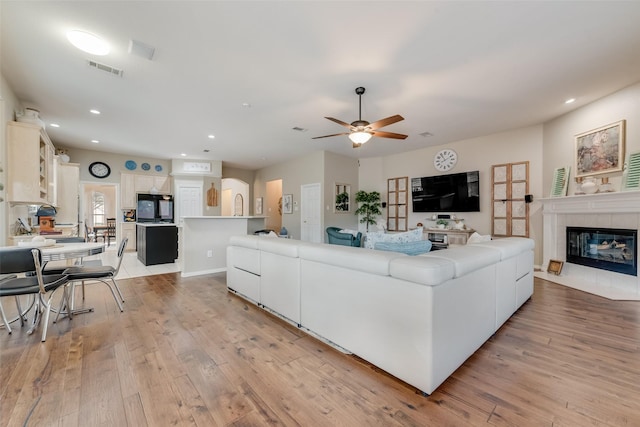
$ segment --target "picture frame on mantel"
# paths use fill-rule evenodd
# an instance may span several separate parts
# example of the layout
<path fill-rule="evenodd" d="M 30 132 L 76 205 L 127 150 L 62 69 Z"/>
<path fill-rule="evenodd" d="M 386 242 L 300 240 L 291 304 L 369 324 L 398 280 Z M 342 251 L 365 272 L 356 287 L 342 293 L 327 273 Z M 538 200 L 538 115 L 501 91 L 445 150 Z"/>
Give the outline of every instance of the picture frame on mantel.
<path fill-rule="evenodd" d="M 575 136 L 575 177 L 582 177 L 622 171 L 624 162 L 625 136 L 626 121 L 623 120 L 610 124 L 579 134 Z"/>

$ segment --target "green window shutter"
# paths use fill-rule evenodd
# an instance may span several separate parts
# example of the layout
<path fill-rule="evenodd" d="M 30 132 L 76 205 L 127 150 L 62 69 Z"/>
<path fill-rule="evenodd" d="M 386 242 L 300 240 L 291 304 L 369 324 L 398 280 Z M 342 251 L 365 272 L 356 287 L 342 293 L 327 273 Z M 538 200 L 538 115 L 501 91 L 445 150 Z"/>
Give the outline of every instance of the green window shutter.
<path fill-rule="evenodd" d="M 623 180 L 623 191 L 640 190 L 640 152 L 635 153 L 630 153 L 627 164 L 627 168 L 625 172 L 626 175 Z"/>
<path fill-rule="evenodd" d="M 570 166 L 555 168 L 554 175 L 552 184 L 550 197 L 561 197 L 566 196 L 568 187 L 568 183 L 570 171 Z"/>

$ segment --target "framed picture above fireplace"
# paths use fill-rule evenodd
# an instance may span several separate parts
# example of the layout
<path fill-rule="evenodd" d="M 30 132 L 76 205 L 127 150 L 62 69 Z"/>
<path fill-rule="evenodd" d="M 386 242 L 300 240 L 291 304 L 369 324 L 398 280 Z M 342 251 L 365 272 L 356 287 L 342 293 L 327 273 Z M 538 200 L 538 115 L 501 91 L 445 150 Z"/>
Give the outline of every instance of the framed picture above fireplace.
<path fill-rule="evenodd" d="M 607 125 L 579 134 L 575 136 L 575 177 L 581 177 L 622 171 L 624 160 L 625 138 L 625 120 L 624 120 Z"/>

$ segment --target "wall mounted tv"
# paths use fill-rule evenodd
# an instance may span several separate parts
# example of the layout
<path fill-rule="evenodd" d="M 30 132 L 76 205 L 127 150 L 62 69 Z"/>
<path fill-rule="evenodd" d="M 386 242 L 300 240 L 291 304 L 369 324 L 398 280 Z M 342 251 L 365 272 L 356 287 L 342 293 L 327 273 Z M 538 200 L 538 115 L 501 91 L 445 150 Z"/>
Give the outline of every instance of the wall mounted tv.
<path fill-rule="evenodd" d="M 411 178 L 412 200 L 413 212 L 480 212 L 479 187 L 479 171 L 461 173 L 415 178 Z"/>

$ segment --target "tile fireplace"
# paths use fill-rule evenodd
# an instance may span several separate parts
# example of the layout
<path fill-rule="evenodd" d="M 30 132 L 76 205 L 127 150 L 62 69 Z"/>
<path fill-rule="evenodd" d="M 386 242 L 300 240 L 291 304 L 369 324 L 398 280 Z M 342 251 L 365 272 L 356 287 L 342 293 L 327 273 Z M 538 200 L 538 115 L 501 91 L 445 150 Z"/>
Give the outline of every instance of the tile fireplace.
<path fill-rule="evenodd" d="M 637 234 L 640 227 L 640 191 L 628 191 L 538 199 L 543 205 L 543 215 L 542 270 L 535 273 L 536 277 L 612 299 L 640 301 L 640 278 L 637 274 Z M 565 262 L 560 275 L 546 272 L 550 260 L 557 260 Z"/>

